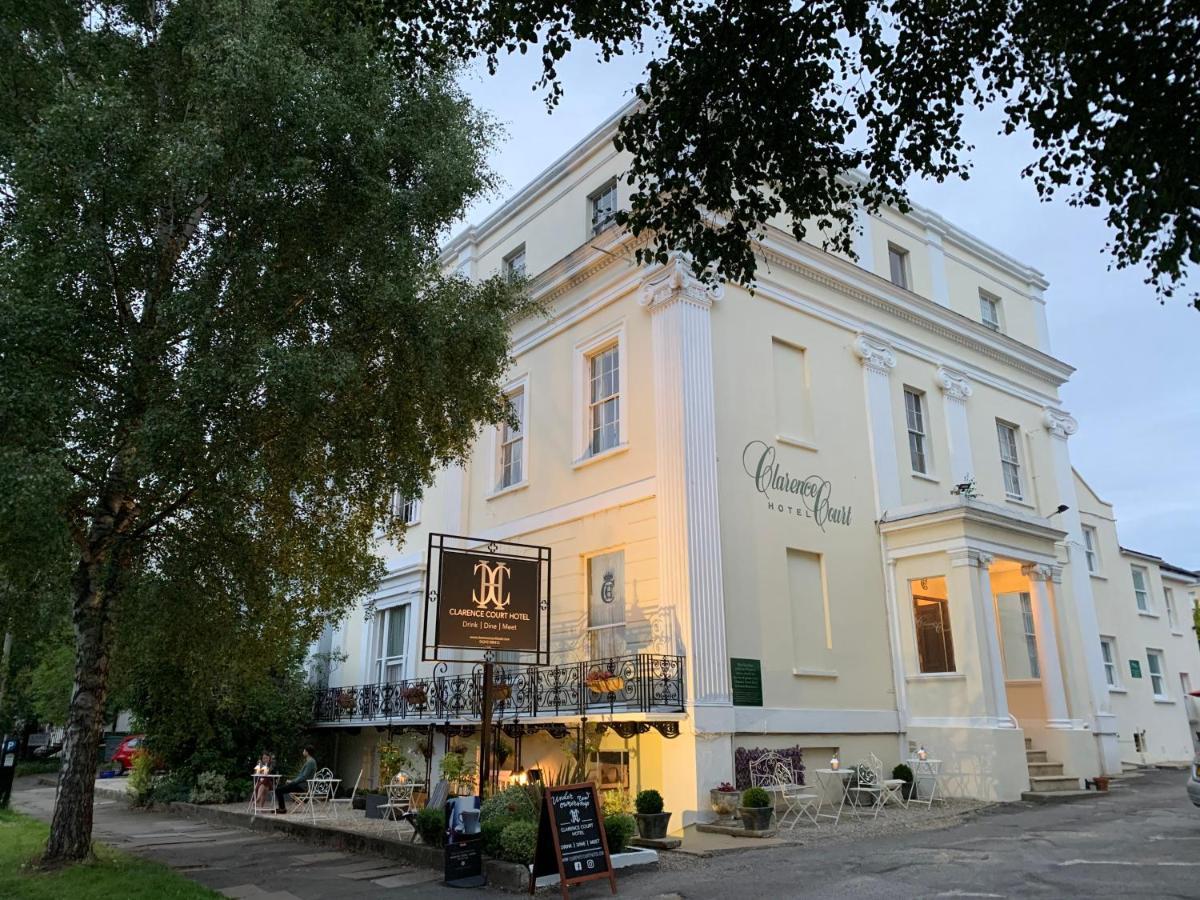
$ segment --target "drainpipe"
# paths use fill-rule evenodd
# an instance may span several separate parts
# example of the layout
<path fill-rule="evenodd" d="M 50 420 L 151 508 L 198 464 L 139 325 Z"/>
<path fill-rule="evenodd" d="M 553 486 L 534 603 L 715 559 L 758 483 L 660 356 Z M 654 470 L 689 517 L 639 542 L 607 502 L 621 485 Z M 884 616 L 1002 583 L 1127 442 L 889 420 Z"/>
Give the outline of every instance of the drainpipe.
<path fill-rule="evenodd" d="M 886 541 L 880 526 L 887 521 L 885 511 L 876 525 L 879 535 L 881 571 L 884 579 L 885 599 L 892 673 L 898 720 L 898 732 L 899 760 L 907 759 L 907 738 L 908 714 L 905 682 L 902 667 L 901 645 L 895 585 L 895 564 L 887 560 Z"/>

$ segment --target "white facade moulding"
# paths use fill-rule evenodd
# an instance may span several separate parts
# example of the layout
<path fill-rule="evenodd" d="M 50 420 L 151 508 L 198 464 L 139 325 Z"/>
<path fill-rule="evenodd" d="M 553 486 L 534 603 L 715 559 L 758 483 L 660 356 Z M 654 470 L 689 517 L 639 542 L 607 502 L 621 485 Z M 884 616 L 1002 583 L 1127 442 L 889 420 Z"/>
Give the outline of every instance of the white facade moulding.
<path fill-rule="evenodd" d="M 865 393 L 869 424 L 868 434 L 874 474 L 877 519 L 881 518 L 885 511 L 900 506 L 902 502 L 898 459 L 896 450 L 890 379 L 891 371 L 897 364 L 896 356 L 887 342 L 865 333 L 858 333 L 852 344 L 852 349 L 863 365 Z"/>
<path fill-rule="evenodd" d="M 964 373 L 941 364 L 936 371 L 936 379 L 943 395 L 943 404 L 950 454 L 951 479 L 956 484 L 966 482 L 974 471 L 966 404 L 974 392 L 970 381 Z"/>
<path fill-rule="evenodd" d="M 729 682 L 717 476 L 716 414 L 711 315 L 712 304 L 722 295 L 720 289 L 710 289 L 696 279 L 686 261 L 677 255 L 664 267 L 649 273 L 643 282 L 641 303 L 651 316 L 655 417 L 658 550 L 661 604 L 667 607 L 677 629 L 675 640 L 685 646 L 691 702 L 696 707 L 731 707 L 731 691 Z M 696 731 L 722 730 L 728 726 L 705 727 L 710 716 L 697 714 Z M 732 716 L 723 711 L 715 721 L 732 723 Z"/>
<path fill-rule="evenodd" d="M 975 652 L 979 663 L 988 721 L 996 728 L 1015 728 L 1013 720 L 1009 713 L 1002 654 L 996 624 L 989 568 L 994 560 L 993 555 L 978 548 L 969 546 L 949 552 L 951 568 L 968 568 L 969 583 L 972 617 L 975 623 Z"/>

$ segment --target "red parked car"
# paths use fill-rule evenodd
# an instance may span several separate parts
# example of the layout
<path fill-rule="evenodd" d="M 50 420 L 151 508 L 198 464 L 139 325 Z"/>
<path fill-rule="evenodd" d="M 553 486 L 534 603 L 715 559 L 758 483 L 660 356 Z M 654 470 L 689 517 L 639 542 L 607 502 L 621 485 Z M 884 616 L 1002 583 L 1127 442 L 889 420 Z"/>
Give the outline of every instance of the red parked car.
<path fill-rule="evenodd" d="M 133 757 L 142 747 L 145 739 L 145 734 L 130 735 L 123 739 L 114 752 L 111 761 L 117 774 L 124 774 L 132 767 Z"/>

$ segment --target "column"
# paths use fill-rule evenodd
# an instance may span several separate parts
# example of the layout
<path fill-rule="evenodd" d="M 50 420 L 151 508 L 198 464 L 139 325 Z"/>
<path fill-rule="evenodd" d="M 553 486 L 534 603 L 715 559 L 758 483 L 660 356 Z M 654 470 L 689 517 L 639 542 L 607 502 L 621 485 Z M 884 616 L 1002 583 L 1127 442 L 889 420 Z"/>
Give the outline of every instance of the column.
<path fill-rule="evenodd" d="M 994 727 L 1014 728 L 1008 707 L 1003 663 L 997 630 L 990 569 L 993 558 L 990 554 L 973 548 L 950 551 L 951 568 L 968 566 L 970 573 L 971 606 L 975 622 L 976 646 L 972 648 L 979 661 L 983 691 L 988 715 Z"/>
<path fill-rule="evenodd" d="M 890 379 L 891 369 L 896 367 L 896 359 L 891 346 L 879 338 L 859 333 L 853 342 L 853 350 L 863 364 L 869 428 L 868 433 L 875 477 L 876 517 L 881 518 L 886 511 L 902 506 L 898 460 L 896 451 Z"/>
<path fill-rule="evenodd" d="M 950 452 L 950 476 L 954 484 L 961 484 L 970 480 L 973 472 L 973 466 L 966 406 L 966 401 L 972 396 L 973 390 L 969 380 L 963 373 L 945 366 L 938 366 L 936 377 L 943 394 L 944 413 Z"/>
<path fill-rule="evenodd" d="M 1068 440 L 1078 429 L 1078 422 L 1065 411 L 1048 406 L 1043 413 L 1043 424 L 1050 437 L 1055 500 L 1047 506 L 1064 504 L 1070 507 L 1056 518 L 1057 525 L 1067 532 L 1065 547 L 1068 562 L 1065 569 L 1066 589 L 1060 596 L 1060 611 L 1072 627 L 1065 632 L 1067 652 L 1079 662 L 1079 690 L 1087 696 L 1087 713 L 1092 719 L 1092 730 L 1099 744 L 1100 761 L 1106 774 L 1119 774 L 1121 770 L 1116 718 L 1112 713 L 1099 640 L 1100 631 L 1091 582 L 1084 556 L 1082 530 L 1075 487 L 1075 478 L 1069 455 Z"/>
<path fill-rule="evenodd" d="M 678 257 L 645 281 L 641 303 L 651 312 L 657 463 L 657 515 L 660 569 L 660 605 L 671 608 L 681 638 L 690 651 L 686 661 L 690 704 L 727 706 L 731 704 L 727 653 L 716 461 L 716 422 L 710 310 L 719 293 L 706 289 L 692 274 L 689 266 Z"/>
<path fill-rule="evenodd" d="M 1047 714 L 1047 726 L 1053 728 L 1070 728 L 1072 724 L 1067 704 L 1064 680 L 1060 659 L 1054 611 L 1051 603 L 1049 583 L 1055 575 L 1053 567 L 1041 564 L 1022 565 L 1022 572 L 1030 581 L 1039 668 Z"/>

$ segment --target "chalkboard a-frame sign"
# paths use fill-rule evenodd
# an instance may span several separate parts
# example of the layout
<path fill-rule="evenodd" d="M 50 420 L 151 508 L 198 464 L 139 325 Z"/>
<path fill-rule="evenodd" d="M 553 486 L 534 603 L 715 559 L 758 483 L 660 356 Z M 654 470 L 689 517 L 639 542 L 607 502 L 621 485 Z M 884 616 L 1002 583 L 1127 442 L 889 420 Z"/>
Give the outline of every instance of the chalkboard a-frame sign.
<path fill-rule="evenodd" d="M 544 806 L 540 815 L 535 857 L 530 879 L 530 893 L 534 894 L 537 878 L 558 872 L 563 900 L 569 900 L 569 886 L 597 879 L 608 878 L 612 892 L 616 895 L 616 884 L 596 787 L 594 782 L 555 787 L 547 787 L 544 791 Z"/>

